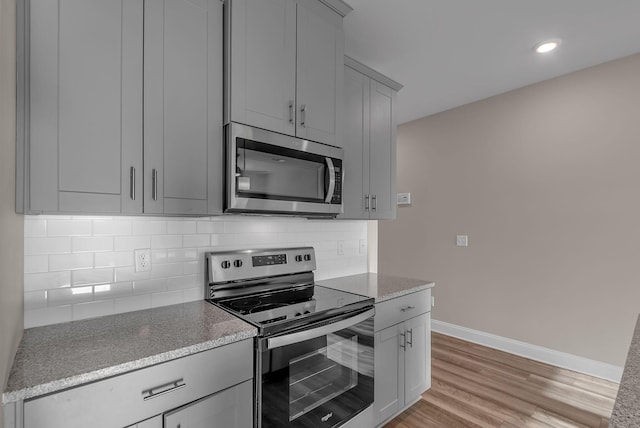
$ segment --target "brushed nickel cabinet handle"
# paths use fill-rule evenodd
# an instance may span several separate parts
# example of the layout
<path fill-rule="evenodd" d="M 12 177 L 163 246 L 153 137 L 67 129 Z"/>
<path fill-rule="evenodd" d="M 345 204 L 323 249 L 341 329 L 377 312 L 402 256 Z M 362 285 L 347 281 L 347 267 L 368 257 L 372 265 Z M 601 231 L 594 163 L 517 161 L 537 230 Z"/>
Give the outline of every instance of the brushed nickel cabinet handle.
<path fill-rule="evenodd" d="M 407 312 L 412 310 L 416 308 L 415 306 L 410 305 L 402 308 L 401 309 L 402 312 Z"/>
<path fill-rule="evenodd" d="M 152 200 L 157 201 L 158 192 L 157 191 L 158 184 L 157 173 L 157 169 L 154 168 L 152 171 Z"/>
<path fill-rule="evenodd" d="M 404 333 L 400 333 L 400 335 L 402 338 L 402 342 L 399 346 L 403 349 L 406 349 L 406 345 L 407 343 L 406 338 L 406 334 Z"/>
<path fill-rule="evenodd" d="M 155 387 L 142 391 L 143 399 L 145 401 L 152 399 L 157 397 L 177 390 L 186 387 L 186 383 L 185 383 L 183 378 L 179 379 L 171 382 Z"/>
<path fill-rule="evenodd" d="M 407 343 L 412 349 L 413 345 L 413 329 L 409 329 L 407 332 L 407 334 L 410 334 L 411 340 L 407 339 Z"/>
<path fill-rule="evenodd" d="M 293 101 L 289 101 L 289 123 L 292 124 L 294 123 L 294 105 Z"/>
<path fill-rule="evenodd" d="M 372 197 L 372 210 L 375 211 L 377 210 L 377 197 L 378 196 L 374 195 Z"/>
<path fill-rule="evenodd" d="M 302 127 L 306 127 L 306 105 L 304 104 L 302 104 L 300 108 L 301 116 L 300 124 Z"/>
<path fill-rule="evenodd" d="M 369 203 L 370 197 L 369 195 L 365 195 L 365 211 L 369 211 L 370 209 L 370 205 Z"/>
<path fill-rule="evenodd" d="M 131 200 L 135 200 L 136 197 L 135 192 L 136 185 L 135 180 L 135 167 L 131 166 L 133 167 L 130 167 L 130 196 Z"/>

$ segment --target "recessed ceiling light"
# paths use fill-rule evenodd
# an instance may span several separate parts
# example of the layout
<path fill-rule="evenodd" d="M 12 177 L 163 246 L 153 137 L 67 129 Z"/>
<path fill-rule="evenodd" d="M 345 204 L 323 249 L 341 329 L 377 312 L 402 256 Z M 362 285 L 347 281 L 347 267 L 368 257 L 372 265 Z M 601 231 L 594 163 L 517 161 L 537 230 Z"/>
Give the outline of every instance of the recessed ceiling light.
<path fill-rule="evenodd" d="M 540 43 L 535 46 L 534 49 L 537 53 L 546 53 L 550 52 L 554 50 L 559 46 L 561 41 L 559 39 L 556 39 L 552 40 L 548 40 Z"/>

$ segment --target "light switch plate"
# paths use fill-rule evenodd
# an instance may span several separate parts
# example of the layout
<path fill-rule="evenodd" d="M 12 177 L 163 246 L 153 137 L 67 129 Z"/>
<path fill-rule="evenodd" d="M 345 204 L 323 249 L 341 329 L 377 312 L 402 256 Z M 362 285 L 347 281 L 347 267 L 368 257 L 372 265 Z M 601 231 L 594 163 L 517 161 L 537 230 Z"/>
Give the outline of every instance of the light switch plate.
<path fill-rule="evenodd" d="M 456 245 L 460 247 L 467 247 L 468 245 L 468 235 L 457 235 L 456 240 Z"/>
<path fill-rule="evenodd" d="M 411 203 L 411 193 L 397 193 L 397 205 L 410 205 Z"/>

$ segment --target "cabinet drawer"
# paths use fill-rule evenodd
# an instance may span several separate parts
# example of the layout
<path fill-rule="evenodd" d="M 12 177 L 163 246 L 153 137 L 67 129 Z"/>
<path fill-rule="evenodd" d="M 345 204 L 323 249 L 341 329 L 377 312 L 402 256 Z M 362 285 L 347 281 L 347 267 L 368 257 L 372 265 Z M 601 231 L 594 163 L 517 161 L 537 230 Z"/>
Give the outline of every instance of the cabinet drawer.
<path fill-rule="evenodd" d="M 24 428 L 36 428 L 57 426 L 69 428 L 91 428 L 126 426 L 136 422 L 159 414 L 252 378 L 253 374 L 253 340 L 245 340 L 111 378 L 24 402 Z"/>
<path fill-rule="evenodd" d="M 376 314 L 374 318 L 374 330 L 378 331 L 404 321 L 431 310 L 431 289 L 427 289 L 375 304 L 376 310 Z"/>

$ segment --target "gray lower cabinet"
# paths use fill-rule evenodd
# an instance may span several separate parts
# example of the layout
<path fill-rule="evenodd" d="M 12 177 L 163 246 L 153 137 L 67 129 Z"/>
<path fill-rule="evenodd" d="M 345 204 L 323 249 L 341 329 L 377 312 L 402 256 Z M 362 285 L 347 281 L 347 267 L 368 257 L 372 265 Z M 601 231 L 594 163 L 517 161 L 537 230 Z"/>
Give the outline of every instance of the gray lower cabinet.
<path fill-rule="evenodd" d="M 222 3 L 218 0 L 129 0 L 120 2 L 104 0 L 29 0 L 18 3 L 18 78 L 17 211 L 32 213 L 208 214 L 222 212 Z"/>
<path fill-rule="evenodd" d="M 343 145 L 340 138 L 341 94 L 343 75 L 344 35 L 342 27 L 342 18 L 351 8 L 339 0 L 226 0 L 225 22 L 226 20 L 227 68 L 225 87 L 227 91 L 226 121 L 240 123 L 337 146 Z"/>
<path fill-rule="evenodd" d="M 423 291 L 376 305 L 376 318 L 381 314 L 383 319 L 376 323 L 375 339 L 375 381 L 374 426 L 379 426 L 398 414 L 417 401 L 423 392 L 431 387 L 431 377 L 430 312 L 421 312 L 430 307 L 430 291 Z"/>
<path fill-rule="evenodd" d="M 238 342 L 89 384 L 25 401 L 22 408 L 23 422 L 5 428 L 43 428 L 47 427 L 92 428 L 132 427 L 143 428 L 179 427 L 247 428 L 253 424 L 253 366 L 252 339 Z"/>
<path fill-rule="evenodd" d="M 348 57 L 345 57 L 344 82 L 344 107 L 345 111 L 344 130 L 344 148 L 345 152 L 344 171 L 344 214 L 339 218 L 352 219 L 393 219 L 396 215 L 396 124 L 395 113 L 397 92 L 402 86 Z"/>

